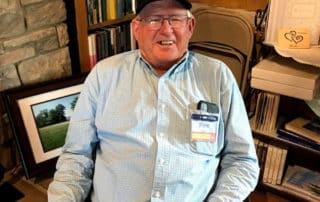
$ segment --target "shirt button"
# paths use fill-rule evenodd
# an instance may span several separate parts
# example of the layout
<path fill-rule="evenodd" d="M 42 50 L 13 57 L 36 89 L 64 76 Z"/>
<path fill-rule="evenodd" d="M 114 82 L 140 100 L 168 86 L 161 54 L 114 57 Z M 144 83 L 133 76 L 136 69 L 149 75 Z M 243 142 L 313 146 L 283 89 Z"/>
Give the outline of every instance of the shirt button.
<path fill-rule="evenodd" d="M 161 158 L 160 160 L 159 158 L 159 164 L 162 165 L 164 164 L 165 160 Z"/>
<path fill-rule="evenodd" d="M 158 191 L 157 190 L 154 194 L 155 197 L 158 198 L 161 196 L 160 192 Z"/>
<path fill-rule="evenodd" d="M 161 109 L 164 110 L 166 106 L 164 105 L 166 104 L 161 104 Z"/>

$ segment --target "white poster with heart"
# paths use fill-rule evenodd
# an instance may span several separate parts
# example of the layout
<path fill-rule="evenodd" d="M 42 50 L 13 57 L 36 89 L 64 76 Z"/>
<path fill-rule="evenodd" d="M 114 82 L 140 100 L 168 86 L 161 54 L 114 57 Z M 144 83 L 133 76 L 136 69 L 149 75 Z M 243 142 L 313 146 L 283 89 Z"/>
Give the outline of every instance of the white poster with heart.
<path fill-rule="evenodd" d="M 289 31 L 292 30 L 308 30 L 310 37 L 310 46 L 319 46 L 320 28 L 320 0 L 270 0 L 269 3 L 268 17 L 266 25 L 265 43 L 271 45 L 277 45 L 279 31 L 285 29 Z M 291 32 L 290 38 L 293 42 L 297 42 L 301 41 L 301 38 L 295 38 L 299 35 L 293 36 Z"/>

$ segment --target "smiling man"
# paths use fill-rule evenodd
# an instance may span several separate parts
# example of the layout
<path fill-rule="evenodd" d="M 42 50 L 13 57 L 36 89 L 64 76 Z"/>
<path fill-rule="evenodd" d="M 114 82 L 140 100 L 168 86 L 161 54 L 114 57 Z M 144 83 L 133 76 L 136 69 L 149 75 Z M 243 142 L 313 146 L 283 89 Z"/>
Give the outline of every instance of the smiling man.
<path fill-rule="evenodd" d="M 138 15 L 132 22 L 133 32 L 136 39 L 139 45 L 140 50 L 143 57 L 160 75 L 164 74 L 167 70 L 181 59 L 187 53 L 188 44 L 193 32 L 195 25 L 195 20 L 188 9 L 191 8 L 191 4 L 187 1 L 142 1 L 142 2 L 137 9 Z"/>
<path fill-rule="evenodd" d="M 259 169 L 251 132 L 242 97 L 234 77 L 226 65 L 220 61 L 188 50 L 188 44 L 195 27 L 195 20 L 190 12 L 191 6 L 189 0 L 137 0 L 136 16 L 132 21 L 132 30 L 140 49 L 113 56 L 99 62 L 87 77 L 71 119 L 65 145 L 57 164 L 57 170 L 48 190 L 48 201 L 82 201 L 89 196 L 92 201 L 133 202 L 157 201 L 170 202 L 231 201 L 243 201 L 255 187 L 258 179 Z"/>

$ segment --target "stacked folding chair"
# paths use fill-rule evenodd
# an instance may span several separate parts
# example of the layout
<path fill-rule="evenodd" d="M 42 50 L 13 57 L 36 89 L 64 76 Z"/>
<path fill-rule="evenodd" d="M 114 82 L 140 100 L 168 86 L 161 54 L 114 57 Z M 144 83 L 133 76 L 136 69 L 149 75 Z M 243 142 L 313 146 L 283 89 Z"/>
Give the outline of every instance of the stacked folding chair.
<path fill-rule="evenodd" d="M 196 28 L 192 37 L 189 47 L 190 50 L 201 53 L 208 56 L 222 60 L 223 62 L 227 64 L 233 73 L 236 79 L 242 94 L 245 100 L 249 85 L 249 71 L 254 42 L 254 34 L 252 26 L 247 19 L 243 17 L 237 12 L 222 8 L 203 6 L 195 6 L 192 11 L 192 12 L 196 19 Z"/>

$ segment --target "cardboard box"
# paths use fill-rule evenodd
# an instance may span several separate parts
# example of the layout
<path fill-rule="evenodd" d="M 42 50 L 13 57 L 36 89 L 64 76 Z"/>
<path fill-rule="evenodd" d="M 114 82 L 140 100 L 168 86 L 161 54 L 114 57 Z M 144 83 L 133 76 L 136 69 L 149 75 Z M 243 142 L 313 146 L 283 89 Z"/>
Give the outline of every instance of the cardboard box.
<path fill-rule="evenodd" d="M 273 56 L 263 60 L 253 67 L 252 72 L 251 87 L 284 95 L 301 99 L 307 100 L 311 100 L 319 93 L 320 87 L 320 69 L 316 67 L 309 65 L 299 63 L 289 58 L 284 58 L 280 56 Z"/>

